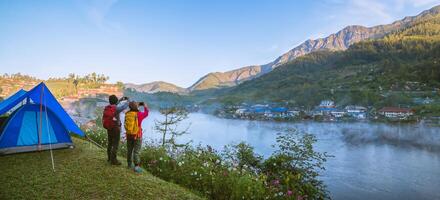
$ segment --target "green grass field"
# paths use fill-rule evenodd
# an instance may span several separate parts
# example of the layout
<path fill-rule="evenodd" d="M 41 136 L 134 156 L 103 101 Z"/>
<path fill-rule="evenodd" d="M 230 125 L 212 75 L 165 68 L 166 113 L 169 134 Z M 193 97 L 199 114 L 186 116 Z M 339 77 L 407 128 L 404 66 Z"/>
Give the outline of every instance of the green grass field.
<path fill-rule="evenodd" d="M 0 199 L 202 199 L 189 191 L 176 185 L 162 180 L 145 171 L 143 174 L 137 174 L 127 169 L 125 165 L 117 166 L 112 166 L 107 164 L 105 151 L 88 142 L 79 139 L 73 138 L 76 147 L 72 149 L 54 150 L 55 168 L 55 172 L 52 171 L 50 153 L 49 151 L 0 156 Z M 122 161 L 123 158 L 118 158 Z"/>

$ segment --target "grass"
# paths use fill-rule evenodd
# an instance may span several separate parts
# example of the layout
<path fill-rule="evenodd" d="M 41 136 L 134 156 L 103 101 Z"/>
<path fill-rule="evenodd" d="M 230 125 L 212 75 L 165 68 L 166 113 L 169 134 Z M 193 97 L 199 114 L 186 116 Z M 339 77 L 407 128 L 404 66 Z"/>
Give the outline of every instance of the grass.
<path fill-rule="evenodd" d="M 136 174 L 126 168 L 126 165 L 114 166 L 107 164 L 105 151 L 86 141 L 79 139 L 73 138 L 76 147 L 72 149 L 54 150 L 55 168 L 55 172 L 52 171 L 50 153 L 49 151 L 27 153 L 4 156 L 0 157 L 0 199 L 202 199 L 182 187 L 162 180 L 145 171 L 141 174 Z"/>

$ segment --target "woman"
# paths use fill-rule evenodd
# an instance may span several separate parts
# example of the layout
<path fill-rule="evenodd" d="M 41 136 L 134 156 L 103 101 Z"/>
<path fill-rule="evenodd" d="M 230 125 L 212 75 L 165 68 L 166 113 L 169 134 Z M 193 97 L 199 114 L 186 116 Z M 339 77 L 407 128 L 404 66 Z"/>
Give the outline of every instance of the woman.
<path fill-rule="evenodd" d="M 125 115 L 125 126 L 127 142 L 127 166 L 131 169 L 138 173 L 142 173 L 142 169 L 140 167 L 140 153 L 142 142 L 142 127 L 141 125 L 143 120 L 148 116 L 149 112 L 148 108 L 144 102 L 140 102 L 139 105 L 135 102 L 129 102 L 129 111 Z M 143 111 L 139 111 L 139 107 L 141 107 Z M 133 159 L 134 161 L 134 166 L 133 163 Z"/>

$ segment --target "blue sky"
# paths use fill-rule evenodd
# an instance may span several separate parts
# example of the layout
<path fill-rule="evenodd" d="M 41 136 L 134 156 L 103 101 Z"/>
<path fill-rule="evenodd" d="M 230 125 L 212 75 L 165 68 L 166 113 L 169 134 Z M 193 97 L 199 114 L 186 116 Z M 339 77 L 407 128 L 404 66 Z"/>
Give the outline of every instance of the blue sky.
<path fill-rule="evenodd" d="M 14 73 L 19 72 L 42 78 L 65 76 L 71 72 L 82 74 L 93 72 L 103 73 L 109 76 L 111 82 L 117 81 L 143 83 L 159 80 L 170 82 L 186 88 L 208 72 L 225 71 L 249 65 L 267 63 L 307 39 L 322 37 L 337 31 L 345 26 L 354 24 L 369 26 L 387 23 L 411 15 L 415 15 L 424 10 L 440 4 L 440 0 L 318 0 L 311 1 L 289 0 L 166 0 L 74 0 L 50 1 L 0 0 L 0 73 Z"/>

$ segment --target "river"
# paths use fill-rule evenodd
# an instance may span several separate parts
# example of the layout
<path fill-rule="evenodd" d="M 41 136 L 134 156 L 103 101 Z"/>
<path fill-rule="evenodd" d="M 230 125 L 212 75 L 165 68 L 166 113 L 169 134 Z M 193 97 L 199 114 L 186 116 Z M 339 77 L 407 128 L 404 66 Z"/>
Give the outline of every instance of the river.
<path fill-rule="evenodd" d="M 180 127 L 184 130 L 190 124 L 189 134 L 180 137 L 179 142 L 186 142 L 192 140 L 194 144 L 209 145 L 220 151 L 224 145 L 244 141 L 254 146 L 256 152 L 267 157 L 275 150 L 271 145 L 275 143 L 276 133 L 282 128 L 288 127 L 314 134 L 318 140 L 315 146 L 318 151 L 327 152 L 335 157 L 329 158 L 325 165 L 326 169 L 321 178 L 326 184 L 333 199 L 440 199 L 440 128 L 426 127 L 419 125 L 404 125 L 396 124 L 392 125 L 371 123 L 327 123 L 309 122 L 287 123 L 222 119 L 211 115 L 198 113 L 191 113 L 188 119 L 183 122 Z M 153 111 L 143 124 L 145 132 L 143 140 L 152 140 L 160 138 L 158 133 L 154 133 L 154 121 L 161 118 L 158 112 Z"/>

